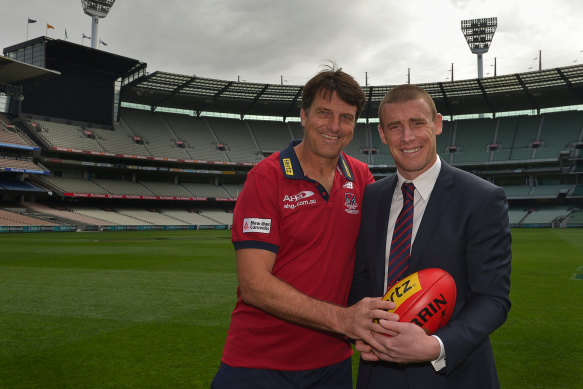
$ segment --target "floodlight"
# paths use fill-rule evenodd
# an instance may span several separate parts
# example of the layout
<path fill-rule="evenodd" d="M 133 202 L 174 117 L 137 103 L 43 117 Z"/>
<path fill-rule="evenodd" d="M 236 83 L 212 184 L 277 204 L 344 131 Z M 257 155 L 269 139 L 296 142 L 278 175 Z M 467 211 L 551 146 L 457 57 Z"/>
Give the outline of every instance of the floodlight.
<path fill-rule="evenodd" d="M 469 47 L 473 54 L 477 54 L 478 66 L 478 77 L 479 79 L 483 78 L 483 65 L 482 54 L 488 52 L 490 45 L 497 27 L 497 17 L 486 18 L 467 20 L 461 21 L 461 29 L 465 37 Z"/>
<path fill-rule="evenodd" d="M 84 12 L 88 15 L 92 17 L 91 47 L 97 49 L 99 40 L 98 35 L 98 30 L 99 18 L 103 18 L 107 16 L 109 12 L 115 1 L 116 0 L 81 0 Z"/>

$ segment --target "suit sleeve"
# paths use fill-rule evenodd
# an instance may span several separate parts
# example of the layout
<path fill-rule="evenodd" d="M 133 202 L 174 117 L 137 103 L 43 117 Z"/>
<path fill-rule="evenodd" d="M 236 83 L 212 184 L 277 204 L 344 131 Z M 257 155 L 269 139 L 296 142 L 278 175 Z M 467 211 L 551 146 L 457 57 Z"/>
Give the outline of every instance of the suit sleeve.
<path fill-rule="evenodd" d="M 370 290 L 372 281 L 370 279 L 366 261 L 367 255 L 365 240 L 372 220 L 370 217 L 372 211 L 371 210 L 376 203 L 371 198 L 371 186 L 367 186 L 364 191 L 363 197 L 362 216 L 360 229 L 356 245 L 356 253 L 354 270 L 352 283 L 348 299 L 348 305 L 353 305 L 365 297 L 371 296 Z"/>
<path fill-rule="evenodd" d="M 484 194 L 476 212 L 467 223 L 466 228 L 465 260 L 467 289 L 465 293 L 465 304 L 450 323 L 435 333 L 444 343 L 447 363 L 444 373 L 449 374 L 472 353 L 488 342 L 488 336 L 496 329 L 505 322 L 510 306 L 511 237 L 508 219 L 508 204 L 503 190 L 497 187 Z"/>

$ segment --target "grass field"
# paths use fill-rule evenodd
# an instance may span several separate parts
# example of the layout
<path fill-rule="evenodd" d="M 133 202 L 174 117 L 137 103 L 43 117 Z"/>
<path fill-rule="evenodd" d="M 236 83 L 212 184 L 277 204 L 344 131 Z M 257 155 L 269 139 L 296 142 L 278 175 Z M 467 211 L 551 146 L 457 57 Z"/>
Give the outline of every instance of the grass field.
<path fill-rule="evenodd" d="M 208 388 L 218 366 L 231 311 L 235 302 L 236 282 L 234 255 L 228 231 L 182 231 L 178 232 L 129 232 L 0 234 L 0 388 Z M 512 309 L 507 323 L 492 336 L 502 388 L 574 388 L 583 386 L 583 368 L 582 357 L 583 281 L 575 275 L 583 272 L 583 230 L 513 230 Z"/>

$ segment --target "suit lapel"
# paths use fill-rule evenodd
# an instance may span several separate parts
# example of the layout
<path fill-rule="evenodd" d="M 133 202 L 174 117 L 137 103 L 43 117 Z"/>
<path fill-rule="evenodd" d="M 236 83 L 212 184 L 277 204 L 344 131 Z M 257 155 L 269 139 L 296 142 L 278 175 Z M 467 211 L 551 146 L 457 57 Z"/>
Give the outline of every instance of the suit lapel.
<path fill-rule="evenodd" d="M 433 231 L 438 226 L 443 212 L 453 193 L 453 170 L 449 165 L 442 161 L 442 165 L 439 174 L 427 205 L 413 244 L 411 258 L 410 266 L 417 270 L 418 261 L 425 249 Z"/>
<path fill-rule="evenodd" d="M 380 198 L 377 199 L 378 207 L 375 230 L 377 237 L 374 241 L 375 242 L 374 255 L 375 277 L 377 288 L 380 295 L 384 295 L 385 292 L 384 287 L 385 268 L 388 222 L 393 195 L 398 179 L 396 173 L 394 175 L 387 177 L 383 186 L 379 194 Z"/>

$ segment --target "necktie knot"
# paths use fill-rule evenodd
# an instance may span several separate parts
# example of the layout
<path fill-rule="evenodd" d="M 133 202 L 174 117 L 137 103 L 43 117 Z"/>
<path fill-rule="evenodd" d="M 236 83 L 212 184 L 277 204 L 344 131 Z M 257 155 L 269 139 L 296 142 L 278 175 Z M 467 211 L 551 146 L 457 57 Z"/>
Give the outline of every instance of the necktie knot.
<path fill-rule="evenodd" d="M 413 183 L 411 182 L 404 182 L 401 187 L 404 201 L 413 200 L 415 187 Z"/>

